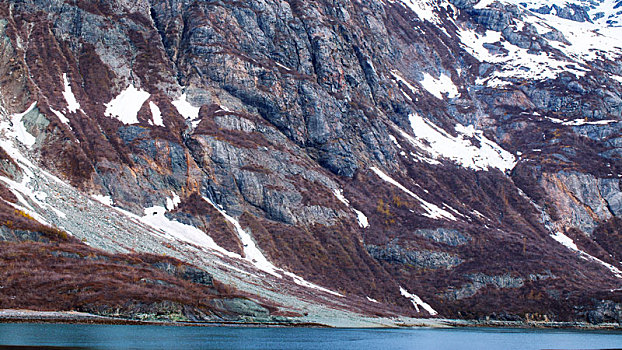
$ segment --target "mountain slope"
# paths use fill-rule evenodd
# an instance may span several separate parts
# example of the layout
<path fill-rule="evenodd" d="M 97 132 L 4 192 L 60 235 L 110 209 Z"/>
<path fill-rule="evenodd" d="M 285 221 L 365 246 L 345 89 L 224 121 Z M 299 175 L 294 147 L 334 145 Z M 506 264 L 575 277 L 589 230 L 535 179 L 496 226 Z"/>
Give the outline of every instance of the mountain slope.
<path fill-rule="evenodd" d="M 54 228 L 109 253 L 137 252 L 171 256 L 202 269 L 220 281 L 280 310 L 276 315 L 306 315 L 310 321 L 367 315 L 472 318 L 620 321 L 621 279 L 619 220 L 622 210 L 620 146 L 622 71 L 615 4 L 606 1 L 588 8 L 581 1 L 542 6 L 537 3 L 445 1 L 258 1 L 247 3 L 220 1 L 27 1 L 0 3 L 2 126 L 2 163 L 0 173 L 3 216 L 17 223 L 21 212 L 39 223 L 15 227 L 4 224 L 1 237 L 8 241 L 23 241 L 16 232 L 40 232 Z"/>

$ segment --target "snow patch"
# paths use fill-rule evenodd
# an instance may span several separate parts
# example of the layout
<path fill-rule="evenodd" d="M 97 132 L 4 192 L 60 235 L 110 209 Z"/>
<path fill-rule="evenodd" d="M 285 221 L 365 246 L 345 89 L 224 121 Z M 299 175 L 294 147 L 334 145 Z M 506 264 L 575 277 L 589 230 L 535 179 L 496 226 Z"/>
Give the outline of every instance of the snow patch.
<path fill-rule="evenodd" d="M 392 70 L 391 73 L 394 78 L 399 82 L 403 83 L 412 93 L 416 95 L 419 93 L 419 89 L 418 89 L 411 84 L 399 74 L 397 70 Z M 405 97 L 406 98 L 410 101 L 412 102 L 413 101 L 409 94 L 404 91 L 403 91 L 400 86 L 400 89 Z"/>
<path fill-rule="evenodd" d="M 234 253 L 227 251 L 215 243 L 213 239 L 204 232 L 193 226 L 184 224 L 170 219 L 165 216 L 166 208 L 159 206 L 156 206 L 144 209 L 144 216 L 139 218 L 140 221 L 163 233 L 168 234 L 176 238 L 196 245 L 205 247 L 225 254 L 230 256 Z M 126 214 L 128 212 L 122 211 Z"/>
<path fill-rule="evenodd" d="M 105 114 L 107 116 L 116 118 L 125 124 L 138 124 L 138 113 L 142 106 L 150 96 L 148 92 L 136 89 L 132 84 L 115 98 L 105 105 L 106 109 Z"/>
<path fill-rule="evenodd" d="M 525 22 L 533 24 L 541 34 L 551 31 L 553 28 L 561 32 L 571 45 L 549 39 L 548 43 L 553 47 L 558 49 L 568 56 L 580 62 L 585 63 L 599 59 L 611 60 L 614 61 L 622 56 L 622 45 L 619 39 L 622 35 L 622 27 L 607 23 L 608 19 L 605 16 L 595 20 L 591 23 L 587 21 L 583 22 L 579 22 L 559 17 L 555 13 L 547 14 L 541 14 L 532 12 L 523 18 Z M 590 10 L 590 14 L 613 12 L 617 12 L 612 8 L 616 5 L 611 1 L 602 1 L 599 6 Z M 506 0 L 509 2 L 521 2 L 524 0 Z M 564 7 L 566 1 L 557 6 Z"/>
<path fill-rule="evenodd" d="M 580 119 L 568 120 L 567 121 L 556 118 L 550 117 L 546 117 L 546 119 L 554 123 L 559 124 L 566 126 L 572 126 L 595 125 L 607 125 L 612 123 L 616 123 L 621 122 L 618 120 L 604 120 L 588 121 L 584 119 Z"/>
<path fill-rule="evenodd" d="M 420 306 L 425 310 L 431 315 L 433 316 L 438 314 L 438 312 L 433 309 L 430 305 L 425 302 L 419 297 L 416 295 L 409 293 L 407 290 L 400 286 L 400 291 L 401 295 L 409 299 L 410 299 L 416 310 L 418 312 L 420 311 L 419 306 Z"/>
<path fill-rule="evenodd" d="M 338 200 L 348 206 L 350 205 L 348 200 L 347 200 L 343 194 L 343 190 L 341 189 L 333 189 L 333 193 Z"/>
<path fill-rule="evenodd" d="M 166 200 L 166 206 L 167 210 L 171 211 L 175 209 L 181 202 L 181 200 L 179 196 L 174 192 L 172 192 L 173 196 L 172 198 L 167 197 Z"/>
<path fill-rule="evenodd" d="M 405 6 L 409 8 L 423 21 L 424 20 L 436 24 L 441 24 L 441 21 L 437 13 L 434 11 L 435 5 L 433 1 L 419 0 L 400 0 Z"/>
<path fill-rule="evenodd" d="M 369 226 L 369 224 L 368 219 L 364 213 L 358 210 L 353 208 L 352 210 L 356 213 L 358 223 L 361 228 L 368 228 Z"/>
<path fill-rule="evenodd" d="M 440 208 L 434 204 L 428 202 L 424 200 L 413 192 L 409 190 L 376 167 L 369 168 L 378 176 L 383 180 L 397 187 L 415 199 L 419 202 L 426 212 L 422 215 L 434 219 L 447 219 L 455 221 L 457 220 L 452 214 Z"/>
<path fill-rule="evenodd" d="M 91 197 L 97 201 L 105 205 L 112 206 L 113 206 L 114 203 L 112 198 L 110 196 L 106 196 L 97 194 L 91 195 Z"/>
<path fill-rule="evenodd" d="M 30 148 L 34 145 L 36 141 L 36 137 L 29 133 L 23 123 L 22 118 L 36 108 L 37 102 L 34 102 L 25 112 L 13 115 L 10 118 L 10 123 L 4 122 L 0 124 L 0 129 L 3 129 L 7 131 L 7 136 L 12 137 L 16 139 L 21 143 Z"/>
<path fill-rule="evenodd" d="M 198 122 L 200 107 L 195 107 L 187 101 L 187 96 L 185 92 L 180 97 L 180 98 L 172 102 L 172 103 L 176 108 L 181 115 L 186 119 L 191 121 L 194 127 L 198 126 Z"/>
<path fill-rule="evenodd" d="M 516 158 L 511 154 L 492 141 L 486 138 L 481 131 L 475 130 L 473 126 L 466 127 L 460 124 L 456 124 L 455 129 L 458 133 L 458 136 L 454 137 L 441 128 L 416 114 L 410 114 L 409 119 L 415 138 L 401 130 L 399 130 L 406 139 L 416 147 L 426 152 L 433 158 L 437 159 L 442 158 L 446 158 L 462 166 L 476 170 L 487 170 L 490 168 L 496 168 L 504 172 L 513 168 L 516 163 Z M 479 142 L 479 147 L 472 144 L 469 138 L 473 138 Z"/>
<path fill-rule="evenodd" d="M 419 82 L 422 86 L 425 89 L 437 98 L 439 99 L 443 99 L 443 94 L 447 94 L 447 98 L 454 98 L 459 96 L 458 89 L 454 84 L 450 77 L 442 73 L 439 78 L 435 78 L 428 73 L 424 72 L 424 79 Z"/>
<path fill-rule="evenodd" d="M 482 35 L 474 31 L 459 28 L 457 32 L 464 49 L 481 62 L 486 62 L 500 65 L 500 68 L 487 77 L 477 79 L 476 83 L 481 85 L 485 84 L 490 87 L 501 87 L 512 84 L 507 78 L 527 80 L 540 80 L 553 79 L 563 72 L 570 72 L 580 77 L 584 75 L 587 69 L 579 67 L 573 62 L 563 59 L 559 60 L 544 52 L 532 53 L 528 50 L 511 44 L 503 39 L 500 32 L 488 30 Z M 488 49 L 491 45 L 500 47 L 497 52 L 491 53 Z"/>
<path fill-rule="evenodd" d="M 42 224 L 51 226 L 45 218 L 39 214 L 34 206 L 44 210 L 52 211 L 58 218 L 63 219 L 67 216 L 65 213 L 50 205 L 46 201 L 50 194 L 40 190 L 38 186 L 32 184 L 32 179 L 36 176 L 32 169 L 51 177 L 46 171 L 37 168 L 15 148 L 13 142 L 8 140 L 0 140 L 0 145 L 16 162 L 22 171 L 23 176 L 21 182 L 17 182 L 7 177 L 0 176 L 0 181 L 4 182 L 22 205 L 6 202 L 13 207 L 26 213 Z M 52 179 L 60 181 L 56 178 Z"/>
<path fill-rule="evenodd" d="M 390 134 L 389 137 L 392 142 L 400 149 L 402 149 L 402 147 L 399 143 L 395 136 Z"/>
<path fill-rule="evenodd" d="M 149 105 L 153 120 L 152 121 L 153 125 L 160 126 L 164 126 L 161 112 L 159 108 L 154 102 L 150 101 Z"/>
<path fill-rule="evenodd" d="M 66 73 L 63 74 L 64 88 L 63 95 L 67 104 L 67 110 L 72 113 L 76 112 L 77 110 L 81 108 L 75 97 L 71 88 L 71 84 L 68 80 L 67 75 Z"/>

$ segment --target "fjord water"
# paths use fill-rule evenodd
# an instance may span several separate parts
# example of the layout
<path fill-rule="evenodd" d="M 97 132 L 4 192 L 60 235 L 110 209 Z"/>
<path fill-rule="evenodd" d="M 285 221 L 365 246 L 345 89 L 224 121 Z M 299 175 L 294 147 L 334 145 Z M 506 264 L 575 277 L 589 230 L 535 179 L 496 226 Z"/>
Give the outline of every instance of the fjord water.
<path fill-rule="evenodd" d="M 527 350 L 532 349 L 607 349 L 622 348 L 622 332 L 555 330 L 493 329 L 470 328 L 458 329 L 348 329 L 213 327 L 126 326 L 47 324 L 0 324 L 0 348 L 11 346 L 53 347 L 91 349 L 293 349 L 353 349 L 357 350 L 372 349 L 460 349 L 464 350 L 481 349 Z"/>

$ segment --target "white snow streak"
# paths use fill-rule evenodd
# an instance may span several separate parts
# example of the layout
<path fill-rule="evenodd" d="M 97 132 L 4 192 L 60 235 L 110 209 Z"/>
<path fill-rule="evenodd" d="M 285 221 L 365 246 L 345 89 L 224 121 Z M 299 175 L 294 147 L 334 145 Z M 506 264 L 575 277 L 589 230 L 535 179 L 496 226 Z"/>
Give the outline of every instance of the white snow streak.
<path fill-rule="evenodd" d="M 545 118 L 554 123 L 559 124 L 566 126 L 572 126 L 595 125 L 608 125 L 608 124 L 620 122 L 619 120 L 605 120 L 587 121 L 584 119 L 577 119 L 565 121 L 557 118 L 547 117 Z"/>
<path fill-rule="evenodd" d="M 358 223 L 361 228 L 365 228 L 369 227 L 369 224 L 368 219 L 364 213 L 350 206 L 350 204 L 343 194 L 343 190 L 341 189 L 333 189 L 333 193 L 337 199 L 354 211 L 357 216 L 357 221 Z"/>
<path fill-rule="evenodd" d="M 307 288 L 320 290 L 327 293 L 340 297 L 344 297 L 344 295 L 322 287 L 312 283 L 305 280 L 301 277 L 290 272 L 288 272 L 281 270 L 287 276 L 292 278 L 294 282 L 295 283 L 299 285 Z"/>
<path fill-rule="evenodd" d="M 550 235 L 552 238 L 569 249 L 573 251 L 578 252 L 582 257 L 596 262 L 604 266 L 608 269 L 617 277 L 622 279 L 622 271 L 617 268 L 616 267 L 597 258 L 579 249 L 572 239 L 564 234 L 560 232 L 555 232 Z"/>
<path fill-rule="evenodd" d="M 558 242 L 570 249 L 574 251 L 579 251 L 578 247 L 576 245 L 573 241 L 572 239 L 560 232 L 555 232 L 555 234 L 551 234 L 551 237 Z"/>
<path fill-rule="evenodd" d="M 418 89 L 411 84 L 399 74 L 397 70 L 392 70 L 391 73 L 394 78 L 398 81 L 404 84 L 412 93 L 416 95 L 419 93 L 419 89 Z M 405 98 L 412 102 L 413 101 L 409 94 L 404 91 L 400 88 L 401 91 Z"/>
<path fill-rule="evenodd" d="M 51 210 L 58 217 L 63 219 L 66 218 L 66 214 L 45 202 L 49 195 L 48 193 L 39 190 L 32 185 L 31 181 L 35 176 L 34 171 L 38 171 L 52 178 L 56 181 L 60 181 L 42 169 L 38 169 L 25 157 L 21 153 L 15 146 L 14 141 L 6 139 L 0 139 L 0 146 L 18 165 L 23 176 L 21 182 L 17 182 L 7 177 L 0 176 L 0 181 L 4 182 L 22 205 L 6 202 L 13 207 L 26 213 L 42 224 L 49 225 L 43 216 L 40 215 L 32 204 L 41 209 L 46 210 Z M 5 131 L 5 136 L 12 137 L 16 137 L 6 121 L 0 124 L 0 131 Z M 29 109 L 24 114 L 34 109 L 35 103 L 33 103 Z"/>
<path fill-rule="evenodd" d="M 402 147 L 399 143 L 394 135 L 389 134 L 389 137 L 392 142 L 400 149 L 402 149 Z"/>
<path fill-rule="evenodd" d="M 379 303 L 376 299 L 368 297 L 367 295 L 366 298 L 366 299 L 371 302 L 375 303 Z"/>
<path fill-rule="evenodd" d="M 90 196 L 93 200 L 109 206 L 132 221 L 146 225 L 152 228 L 149 232 L 155 236 L 183 241 L 211 250 L 215 254 L 251 262 L 254 265 L 269 269 L 278 277 L 283 278 L 287 276 L 295 283 L 306 288 L 310 288 L 340 297 L 344 295 L 307 281 L 303 278 L 294 274 L 275 267 L 263 255 L 255 245 L 250 235 L 243 230 L 238 221 L 228 215 L 220 207 L 214 206 L 226 219 L 234 225 L 241 240 L 244 245 L 246 259 L 217 245 L 212 238 L 198 228 L 169 219 L 165 215 L 167 208 L 160 206 L 156 206 L 144 209 L 144 215 L 140 216 L 120 208 L 112 206 L 114 201 L 108 196 L 94 194 Z M 49 225 L 48 221 L 40 214 L 41 210 L 48 210 L 53 212 L 62 219 L 68 216 L 64 213 L 45 202 L 59 193 L 49 193 L 38 190 L 37 185 L 32 179 L 42 174 L 49 181 L 57 182 L 59 186 L 71 187 L 61 180 L 44 170 L 37 167 L 16 148 L 17 141 L 30 145 L 34 144 L 34 140 L 23 140 L 34 137 L 26 132 L 24 127 L 21 123 L 21 118 L 36 108 L 36 101 L 23 113 L 11 116 L 6 121 L 0 122 L 0 145 L 22 170 L 23 178 L 19 183 L 0 175 L 0 180 L 14 193 L 20 204 L 8 203 L 17 209 L 25 212 L 42 224 Z M 176 207 L 181 201 L 178 195 L 172 191 L 172 198 L 167 198 L 167 207 Z M 5 114 L 4 110 L 0 105 L 0 111 Z"/>
<path fill-rule="evenodd" d="M 397 187 L 415 199 L 419 202 L 426 212 L 422 215 L 434 219 L 443 219 L 443 218 L 455 221 L 457 220 L 452 214 L 440 208 L 434 204 L 428 202 L 424 200 L 413 192 L 409 190 L 376 167 L 369 168 L 378 176 L 383 180 Z"/>
<path fill-rule="evenodd" d="M 416 295 L 409 293 L 407 290 L 400 286 L 400 291 L 401 295 L 409 299 L 410 299 L 416 310 L 418 312 L 420 311 L 419 306 L 420 306 L 429 313 L 429 314 L 433 316 L 438 314 L 430 305 L 425 302 L 419 297 Z"/>
<path fill-rule="evenodd" d="M 333 189 L 333 193 L 338 200 L 348 206 L 350 205 L 349 201 L 347 200 L 343 194 L 343 190 L 341 189 Z"/>
<path fill-rule="evenodd" d="M 50 106 L 51 111 L 57 116 L 62 123 L 69 125 L 69 120 L 64 114 L 59 111 L 56 110 L 51 107 Z"/>
<path fill-rule="evenodd" d="M 76 112 L 77 110 L 81 108 L 75 97 L 71 88 L 71 85 L 68 80 L 67 75 L 66 73 L 63 74 L 64 88 L 63 95 L 67 103 L 67 110 L 72 113 Z"/>
<path fill-rule="evenodd" d="M 161 112 L 159 108 L 154 102 L 150 101 L 149 105 L 153 120 L 149 123 L 152 123 L 157 126 L 164 126 L 162 117 Z"/>
<path fill-rule="evenodd" d="M 214 204 L 207 198 L 203 197 L 203 199 L 211 205 L 228 221 L 234 226 L 242 244 L 244 253 L 246 259 L 259 269 L 277 277 L 282 277 L 279 273 L 275 272 L 279 269 L 271 263 L 267 259 L 258 248 L 250 235 L 244 230 L 236 219 L 228 215 L 225 211 Z"/>
<path fill-rule="evenodd" d="M 155 229 L 179 239 L 196 245 L 205 247 L 225 254 L 231 256 L 232 253 L 227 251 L 215 243 L 213 239 L 204 232 L 193 226 L 184 224 L 170 219 L 165 216 L 166 208 L 159 206 L 144 209 L 145 216 L 139 218 L 139 220 Z M 123 211 L 123 213 L 128 214 L 127 212 Z"/>

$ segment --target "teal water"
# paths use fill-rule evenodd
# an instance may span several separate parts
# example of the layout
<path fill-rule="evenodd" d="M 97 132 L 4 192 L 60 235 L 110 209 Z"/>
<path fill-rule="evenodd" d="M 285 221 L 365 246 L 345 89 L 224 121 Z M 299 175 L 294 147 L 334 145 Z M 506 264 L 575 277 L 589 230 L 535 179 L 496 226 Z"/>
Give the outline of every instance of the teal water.
<path fill-rule="evenodd" d="M 329 350 L 338 349 L 366 350 L 371 349 L 415 349 L 419 350 L 458 349 L 466 350 L 479 349 L 527 350 L 534 349 L 622 349 L 622 332 L 575 331 L 559 330 L 527 330 L 492 328 L 488 329 L 351 329 L 204 327 L 132 326 L 42 324 L 0 324 L 0 349 L 16 346 L 33 346 L 74 347 L 88 349 L 280 349 L 288 350 L 305 349 Z"/>

